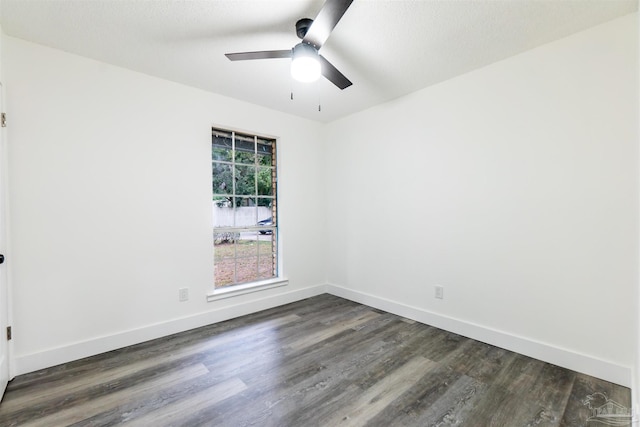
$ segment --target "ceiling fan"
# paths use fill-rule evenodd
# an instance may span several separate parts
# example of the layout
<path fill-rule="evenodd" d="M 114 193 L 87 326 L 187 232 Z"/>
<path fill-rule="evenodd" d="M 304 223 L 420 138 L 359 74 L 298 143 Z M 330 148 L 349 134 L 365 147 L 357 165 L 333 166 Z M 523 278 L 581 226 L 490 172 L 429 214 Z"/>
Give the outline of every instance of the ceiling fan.
<path fill-rule="evenodd" d="M 315 81 L 321 74 L 339 88 L 344 89 L 352 85 L 351 81 L 346 77 L 318 52 L 328 38 L 330 34 L 351 4 L 353 0 L 327 0 L 318 14 L 315 20 L 307 18 L 301 19 L 296 23 L 296 34 L 302 41 L 291 49 L 249 52 L 228 53 L 224 55 L 231 61 L 262 59 L 269 59 L 292 58 L 291 70 L 292 76 L 298 80 L 306 82 Z"/>

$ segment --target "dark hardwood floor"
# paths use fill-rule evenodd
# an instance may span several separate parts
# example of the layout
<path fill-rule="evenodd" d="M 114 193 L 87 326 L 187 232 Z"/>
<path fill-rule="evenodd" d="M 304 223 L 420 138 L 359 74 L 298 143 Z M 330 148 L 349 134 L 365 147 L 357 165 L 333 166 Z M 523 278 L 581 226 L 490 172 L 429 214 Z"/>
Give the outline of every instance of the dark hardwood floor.
<path fill-rule="evenodd" d="M 321 296 L 21 376 L 12 381 L 0 406 L 0 426 L 233 426 L 473 426 L 606 426 L 593 417 L 601 405 L 622 409 L 631 407 L 629 389 L 330 295 Z"/>

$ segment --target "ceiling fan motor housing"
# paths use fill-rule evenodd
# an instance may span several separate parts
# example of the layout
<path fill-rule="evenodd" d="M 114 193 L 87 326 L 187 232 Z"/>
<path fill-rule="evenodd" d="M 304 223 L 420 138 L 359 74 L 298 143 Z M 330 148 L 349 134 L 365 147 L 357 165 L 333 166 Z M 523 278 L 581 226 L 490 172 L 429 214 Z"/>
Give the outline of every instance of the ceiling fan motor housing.
<path fill-rule="evenodd" d="M 307 33 L 313 22 L 313 20 L 309 18 L 305 18 L 298 20 L 296 23 L 296 33 L 298 38 L 303 39 Z"/>

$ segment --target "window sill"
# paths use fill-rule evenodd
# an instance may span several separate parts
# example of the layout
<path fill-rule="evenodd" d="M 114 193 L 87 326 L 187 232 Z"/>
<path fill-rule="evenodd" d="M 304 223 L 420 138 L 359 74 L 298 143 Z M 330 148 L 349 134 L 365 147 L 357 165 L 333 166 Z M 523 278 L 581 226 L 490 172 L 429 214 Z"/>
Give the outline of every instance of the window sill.
<path fill-rule="evenodd" d="M 210 302 L 218 300 L 237 296 L 260 291 L 288 285 L 288 279 L 282 278 L 275 278 L 272 279 L 234 286 L 227 288 L 217 289 L 207 295 L 207 302 Z"/>

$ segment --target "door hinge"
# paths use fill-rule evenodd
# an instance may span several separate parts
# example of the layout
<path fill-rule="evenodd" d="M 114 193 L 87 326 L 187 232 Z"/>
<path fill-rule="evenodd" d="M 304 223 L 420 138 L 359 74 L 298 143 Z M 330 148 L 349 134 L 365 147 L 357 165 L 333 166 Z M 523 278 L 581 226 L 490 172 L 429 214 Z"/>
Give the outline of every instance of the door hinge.
<path fill-rule="evenodd" d="M 7 328 L 7 340 L 11 340 L 12 338 L 12 328 L 13 327 L 9 326 Z"/>
<path fill-rule="evenodd" d="M 1 114 L 0 112 L 0 126 L 3 127 L 7 127 L 6 118 L 6 113 L 2 112 Z"/>

